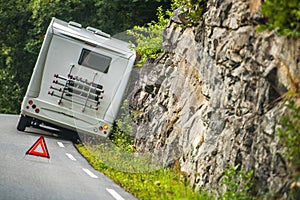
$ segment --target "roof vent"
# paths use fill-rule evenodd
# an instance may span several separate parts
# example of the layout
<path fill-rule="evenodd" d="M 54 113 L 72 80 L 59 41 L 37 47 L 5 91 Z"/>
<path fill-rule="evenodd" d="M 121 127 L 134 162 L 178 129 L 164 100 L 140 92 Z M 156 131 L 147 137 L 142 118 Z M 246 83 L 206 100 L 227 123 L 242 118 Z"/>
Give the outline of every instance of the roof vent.
<path fill-rule="evenodd" d="M 70 26 L 81 29 L 82 27 L 82 25 L 76 22 L 72 21 L 71 20 L 68 24 L 68 26 Z"/>
<path fill-rule="evenodd" d="M 111 37 L 111 35 L 103 32 L 99 30 L 95 32 L 95 36 L 96 35 L 104 37 L 109 38 Z"/>
<path fill-rule="evenodd" d="M 94 33 L 97 31 L 100 31 L 98 29 L 91 27 L 87 27 L 86 30 L 87 30 Z"/>
<path fill-rule="evenodd" d="M 111 35 L 101 31 L 101 30 L 91 27 L 87 27 L 86 30 L 87 30 L 94 33 L 95 35 L 104 37 L 109 38 L 111 37 Z"/>

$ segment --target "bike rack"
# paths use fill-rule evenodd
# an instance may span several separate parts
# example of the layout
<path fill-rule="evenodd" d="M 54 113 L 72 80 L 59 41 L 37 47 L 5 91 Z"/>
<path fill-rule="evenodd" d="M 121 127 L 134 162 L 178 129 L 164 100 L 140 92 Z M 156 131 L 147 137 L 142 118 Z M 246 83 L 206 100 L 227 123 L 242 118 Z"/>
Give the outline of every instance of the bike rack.
<path fill-rule="evenodd" d="M 63 99 L 64 100 L 75 103 L 76 104 L 84 106 L 81 111 L 85 112 L 86 108 L 97 110 L 99 109 L 100 101 L 104 97 L 100 95 L 104 93 L 103 86 L 94 82 L 96 77 L 99 74 L 95 73 L 91 82 L 86 79 L 81 78 L 72 75 L 72 71 L 74 67 L 74 64 L 70 64 L 71 67 L 68 75 L 65 77 L 58 74 L 54 74 L 54 78 L 53 82 L 54 86 L 51 85 L 48 94 L 54 97 L 59 98 L 58 105 L 62 104 Z M 77 100 L 70 98 L 71 96 L 77 97 Z M 83 102 L 77 101 L 82 98 Z"/>

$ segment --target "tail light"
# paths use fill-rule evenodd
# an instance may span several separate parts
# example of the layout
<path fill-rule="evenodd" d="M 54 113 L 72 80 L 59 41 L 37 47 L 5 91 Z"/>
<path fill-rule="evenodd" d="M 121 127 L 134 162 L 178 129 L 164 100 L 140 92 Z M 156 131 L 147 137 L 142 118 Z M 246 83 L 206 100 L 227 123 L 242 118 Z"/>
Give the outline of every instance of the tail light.
<path fill-rule="evenodd" d="M 38 114 L 39 112 L 40 114 L 40 109 L 38 108 L 36 104 L 34 104 L 33 100 L 29 100 L 28 102 L 28 106 L 27 104 L 25 108 L 28 110 L 31 108 L 35 111 L 34 112 Z"/>

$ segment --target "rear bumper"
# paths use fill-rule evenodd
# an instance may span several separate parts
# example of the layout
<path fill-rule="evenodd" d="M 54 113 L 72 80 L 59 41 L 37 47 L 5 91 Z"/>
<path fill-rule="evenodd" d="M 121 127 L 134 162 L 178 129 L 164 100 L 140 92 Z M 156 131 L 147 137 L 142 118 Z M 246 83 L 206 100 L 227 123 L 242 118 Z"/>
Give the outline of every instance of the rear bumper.
<path fill-rule="evenodd" d="M 74 110 L 64 108 L 60 106 L 45 102 L 37 98 L 32 98 L 31 100 L 33 101 L 32 106 L 28 103 L 30 99 L 29 98 L 25 98 L 21 110 L 21 114 L 40 120 L 40 121 L 55 125 L 55 126 L 85 134 L 99 135 L 105 137 L 109 136 L 109 130 L 112 126 L 113 122 L 108 122 L 103 120 L 99 118 L 95 115 L 88 115 L 72 111 Z M 108 129 L 104 130 L 105 125 L 108 125 Z M 38 112 L 36 111 L 38 108 Z"/>

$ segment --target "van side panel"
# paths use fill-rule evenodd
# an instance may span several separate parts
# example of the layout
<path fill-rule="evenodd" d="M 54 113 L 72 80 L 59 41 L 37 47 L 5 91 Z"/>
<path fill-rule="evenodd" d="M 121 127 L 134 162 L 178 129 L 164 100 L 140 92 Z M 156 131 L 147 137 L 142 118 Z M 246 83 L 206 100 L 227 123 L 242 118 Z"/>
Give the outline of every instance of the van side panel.
<path fill-rule="evenodd" d="M 41 50 L 37 59 L 36 65 L 35 65 L 34 69 L 26 94 L 27 97 L 36 97 L 39 95 L 41 83 L 41 78 L 43 73 L 44 67 L 48 52 L 49 46 L 50 46 L 53 35 L 53 30 L 52 32 L 51 26 L 49 26 L 42 45 Z"/>
<path fill-rule="evenodd" d="M 132 66 L 133 66 L 136 56 L 137 55 L 133 55 L 128 62 L 126 70 L 120 80 L 119 86 L 116 91 L 109 107 L 106 114 L 104 119 L 107 121 L 114 121 L 117 116 L 117 115 L 123 99 L 124 93 L 127 87 L 128 81 L 129 80 L 132 69 L 131 65 Z"/>

